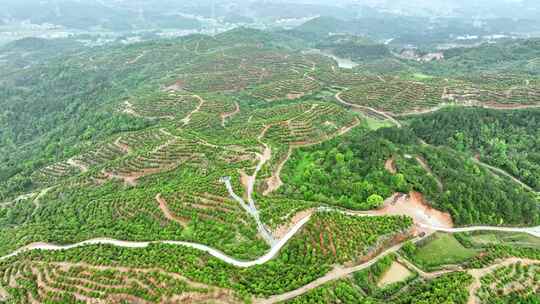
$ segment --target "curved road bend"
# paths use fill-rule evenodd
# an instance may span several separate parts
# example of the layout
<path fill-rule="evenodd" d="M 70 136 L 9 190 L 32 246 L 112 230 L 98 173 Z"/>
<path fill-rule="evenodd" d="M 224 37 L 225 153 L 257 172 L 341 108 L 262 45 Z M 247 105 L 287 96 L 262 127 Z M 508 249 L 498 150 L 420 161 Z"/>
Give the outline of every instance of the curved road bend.
<path fill-rule="evenodd" d="M 266 254 L 254 260 L 250 261 L 237 260 L 216 249 L 210 247 L 206 245 L 195 243 L 179 241 L 148 241 L 144 242 L 126 241 L 104 238 L 96 238 L 69 245 L 58 245 L 46 243 L 34 243 L 23 247 L 6 256 L 0 257 L 0 261 L 10 258 L 31 250 L 47 250 L 52 251 L 59 250 L 63 250 L 92 245 L 113 245 L 118 247 L 131 248 L 145 248 L 152 244 L 163 244 L 183 246 L 203 251 L 228 264 L 238 267 L 245 268 L 266 263 L 277 255 L 281 248 L 308 222 L 312 216 L 308 215 L 293 226 L 283 238 L 276 242 Z"/>
<path fill-rule="evenodd" d="M 375 257 L 368 261 L 359 265 L 344 268 L 342 267 L 336 267 L 330 272 L 314 281 L 295 290 L 278 295 L 272 296 L 268 298 L 255 300 L 254 303 L 259 304 L 270 304 L 285 301 L 294 298 L 331 281 L 345 277 L 355 272 L 368 268 L 384 257 L 392 253 L 399 251 L 405 242 L 403 242 L 387 249 Z M 423 238 L 417 238 L 412 240 L 414 243 L 426 237 L 425 235 Z"/>

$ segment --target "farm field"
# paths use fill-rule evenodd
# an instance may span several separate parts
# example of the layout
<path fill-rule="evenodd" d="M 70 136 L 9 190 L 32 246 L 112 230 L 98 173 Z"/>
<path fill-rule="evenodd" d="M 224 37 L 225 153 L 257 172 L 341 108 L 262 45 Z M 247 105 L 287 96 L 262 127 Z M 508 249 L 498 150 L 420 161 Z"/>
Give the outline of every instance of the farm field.
<path fill-rule="evenodd" d="M 526 261 L 524 262 L 519 261 L 496 267 L 485 273 L 480 279 L 481 284 L 479 289 L 476 291 L 476 295 L 482 302 L 495 301 L 503 302 L 508 301 L 520 301 L 518 302 L 536 301 L 539 299 L 538 292 L 540 276 L 540 269 L 539 264 L 532 261 Z"/>

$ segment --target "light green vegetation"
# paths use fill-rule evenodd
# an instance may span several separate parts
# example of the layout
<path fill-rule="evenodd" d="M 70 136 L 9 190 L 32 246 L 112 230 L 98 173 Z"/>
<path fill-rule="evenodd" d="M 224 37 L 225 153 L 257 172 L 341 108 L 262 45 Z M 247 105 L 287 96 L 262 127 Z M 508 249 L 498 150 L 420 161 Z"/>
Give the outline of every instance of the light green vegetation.
<path fill-rule="evenodd" d="M 540 238 L 535 237 L 528 234 L 520 233 L 507 233 L 503 232 L 489 233 L 483 232 L 485 233 L 478 233 L 470 234 L 468 239 L 472 244 L 474 246 L 483 246 L 495 244 L 507 245 L 515 247 L 527 247 L 540 249 Z"/>
<path fill-rule="evenodd" d="M 436 233 L 422 244 L 417 246 L 416 251 L 409 257 L 416 263 L 425 269 L 434 269 L 446 265 L 456 265 L 466 261 L 474 257 L 478 252 L 478 250 L 466 248 L 451 234 Z"/>
<path fill-rule="evenodd" d="M 420 73 L 415 73 L 411 75 L 413 76 L 412 77 L 419 80 L 426 80 L 431 79 L 434 77 L 432 76 Z"/>

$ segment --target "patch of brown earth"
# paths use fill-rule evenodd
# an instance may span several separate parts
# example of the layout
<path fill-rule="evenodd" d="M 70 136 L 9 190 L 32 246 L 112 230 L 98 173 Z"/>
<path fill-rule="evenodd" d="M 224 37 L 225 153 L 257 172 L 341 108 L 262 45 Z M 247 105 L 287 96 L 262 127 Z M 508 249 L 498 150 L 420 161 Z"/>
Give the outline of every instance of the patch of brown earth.
<path fill-rule="evenodd" d="M 303 93 L 288 93 L 286 97 L 290 100 L 294 100 L 302 97 L 306 94 Z"/>
<path fill-rule="evenodd" d="M 76 160 L 72 158 L 67 161 L 68 164 L 79 169 L 80 171 L 84 173 L 88 171 L 89 170 L 87 166 L 79 161 Z"/>
<path fill-rule="evenodd" d="M 385 169 L 392 174 L 396 174 L 397 173 L 397 169 L 395 163 L 395 157 L 393 156 L 385 162 Z"/>
<path fill-rule="evenodd" d="M 242 186 L 244 189 L 244 193 L 243 198 L 247 200 L 249 186 L 252 181 L 252 176 L 250 176 L 242 169 L 238 170 L 238 171 L 240 175 L 240 182 Z"/>
<path fill-rule="evenodd" d="M 368 213 L 375 215 L 405 215 L 411 217 L 417 225 L 417 232 L 431 232 L 430 229 L 423 227 L 419 227 L 419 224 L 435 227 L 444 228 L 453 228 L 453 222 L 449 213 L 442 212 L 431 207 L 426 201 L 421 193 L 413 191 L 408 194 L 397 193 L 385 201 L 383 208 Z"/>
<path fill-rule="evenodd" d="M 188 226 L 189 221 L 183 218 L 177 216 L 170 211 L 164 198 L 162 198 L 160 193 L 158 193 L 155 198 L 158 203 L 159 203 L 159 207 L 162 212 L 167 219 L 178 223 L 185 228 L 186 227 Z"/>
<path fill-rule="evenodd" d="M 123 180 L 126 185 L 131 186 L 137 186 L 137 180 L 148 175 L 151 175 L 171 170 L 177 167 L 181 163 L 177 162 L 178 163 L 174 163 L 155 168 L 148 168 L 133 172 L 117 174 L 112 172 L 102 171 L 102 174 L 109 179 L 118 179 Z"/>
<path fill-rule="evenodd" d="M 173 296 L 170 300 L 161 303 L 184 303 L 188 304 L 207 303 L 226 304 L 231 303 L 231 304 L 239 302 L 235 299 L 231 292 L 221 289 L 210 290 L 208 293 L 186 292 L 181 295 L 177 296 Z"/>
<path fill-rule="evenodd" d="M 0 301 L 6 300 L 8 297 L 9 296 L 6 290 L 1 286 L 0 287 Z"/>
<path fill-rule="evenodd" d="M 377 284 L 378 287 L 384 287 L 391 284 L 403 281 L 409 277 L 413 273 L 406 267 L 398 262 L 393 262 L 391 266 L 382 276 Z"/>
<path fill-rule="evenodd" d="M 263 196 L 266 196 L 280 188 L 283 184 L 283 183 L 280 177 L 281 172 L 284 166 L 292 154 L 292 147 L 289 147 L 288 151 L 285 158 L 279 163 L 275 171 L 273 173 L 272 171 L 272 176 L 266 180 L 266 183 L 267 187 L 263 192 Z"/>
<path fill-rule="evenodd" d="M 284 237 L 288 232 L 293 227 L 299 222 L 305 218 L 312 215 L 315 211 L 315 209 L 306 209 L 308 210 L 301 211 L 295 214 L 287 224 L 284 224 L 280 226 L 274 230 L 273 235 L 276 239 L 280 239 Z"/>
<path fill-rule="evenodd" d="M 182 80 L 177 80 L 176 82 L 170 85 L 163 88 L 163 91 L 167 91 L 171 92 L 182 91 L 185 87 L 185 82 Z"/>
<path fill-rule="evenodd" d="M 114 145 L 124 152 L 125 153 L 129 153 L 130 151 L 130 147 L 128 145 L 121 142 L 122 137 L 120 137 L 115 140 Z"/>

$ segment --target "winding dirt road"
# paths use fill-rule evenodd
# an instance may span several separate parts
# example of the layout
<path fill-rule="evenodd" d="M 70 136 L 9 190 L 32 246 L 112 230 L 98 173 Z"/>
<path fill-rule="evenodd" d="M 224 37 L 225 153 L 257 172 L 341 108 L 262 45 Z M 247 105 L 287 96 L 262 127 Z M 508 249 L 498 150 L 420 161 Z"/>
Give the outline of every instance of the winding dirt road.
<path fill-rule="evenodd" d="M 246 204 L 245 200 L 240 197 L 235 193 L 230 180 L 230 177 L 224 177 L 220 180 L 225 184 L 230 196 L 239 203 L 242 207 L 256 222 L 259 233 L 270 246 L 272 246 L 277 243 L 272 234 L 261 221 L 253 196 L 254 185 L 259 171 L 261 170 L 265 163 L 271 159 L 271 150 L 268 145 L 263 143 L 264 149 L 262 154 L 257 153 L 259 161 L 252 176 L 246 176 L 247 188 L 247 196 L 248 204 Z"/>
<path fill-rule="evenodd" d="M 387 113 L 379 111 L 373 108 L 350 103 L 342 99 L 341 96 L 342 92 L 338 92 L 337 94 L 336 92 L 335 99 L 337 100 L 341 103 L 347 106 L 351 107 L 370 111 L 384 117 L 400 128 L 402 127 L 402 124 Z"/>
<path fill-rule="evenodd" d="M 311 219 L 309 215 L 296 224 L 283 238 L 276 242 L 266 254 L 254 260 L 250 261 L 238 260 L 227 255 L 219 250 L 215 249 L 203 244 L 179 241 L 143 241 L 139 242 L 133 241 L 126 241 L 107 238 L 96 238 L 69 245 L 58 245 L 47 243 L 33 243 L 23 247 L 6 256 L 0 257 L 0 261 L 5 260 L 31 250 L 45 250 L 52 251 L 65 250 L 92 245 L 110 245 L 127 248 L 145 248 L 152 244 L 163 244 L 183 246 L 199 250 L 205 252 L 226 263 L 241 268 L 245 268 L 263 264 L 275 257 L 283 246 Z"/>
<path fill-rule="evenodd" d="M 501 169 L 482 162 L 474 157 L 470 158 L 476 163 L 481 166 L 486 168 L 491 171 L 495 171 L 495 172 L 505 176 L 514 182 L 520 185 L 524 188 L 530 191 L 540 194 L 540 192 L 535 191 L 533 188 L 526 184 L 521 181 L 509 173 Z"/>
<path fill-rule="evenodd" d="M 193 95 L 193 97 L 199 100 L 199 103 L 197 107 L 192 111 L 184 118 L 181 120 L 180 120 L 184 125 L 184 126 L 188 125 L 191 120 L 192 115 L 200 111 L 201 107 L 204 105 L 205 101 L 204 99 L 197 95 Z"/>

